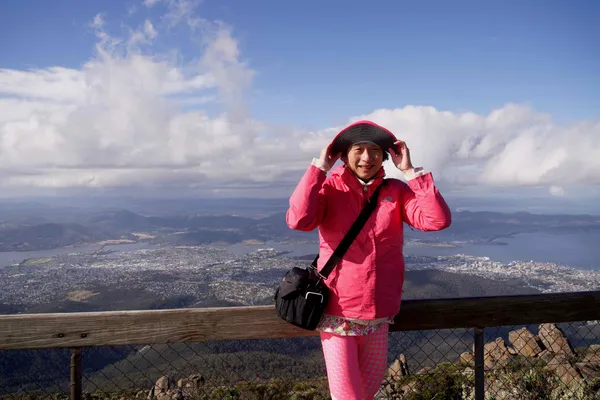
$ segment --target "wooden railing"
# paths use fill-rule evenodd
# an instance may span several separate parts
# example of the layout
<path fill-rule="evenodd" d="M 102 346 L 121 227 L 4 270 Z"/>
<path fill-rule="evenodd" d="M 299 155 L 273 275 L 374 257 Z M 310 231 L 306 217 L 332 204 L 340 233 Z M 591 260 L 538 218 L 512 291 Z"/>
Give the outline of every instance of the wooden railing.
<path fill-rule="evenodd" d="M 310 336 L 318 333 L 297 328 L 279 319 L 272 306 L 244 307 L 129 311 L 78 313 L 0 315 L 0 350 L 15 349 L 71 348 L 71 398 L 81 399 L 81 362 L 80 351 L 81 347 L 150 344 L 160 344 L 222 340 L 257 339 Z M 474 328 L 475 350 L 475 389 L 476 399 L 484 399 L 484 346 L 483 331 L 485 327 L 600 320 L 600 291 L 589 292 L 491 297 L 423 300 L 404 300 L 394 324 L 390 327 L 390 331 L 408 331 L 459 328 Z"/>

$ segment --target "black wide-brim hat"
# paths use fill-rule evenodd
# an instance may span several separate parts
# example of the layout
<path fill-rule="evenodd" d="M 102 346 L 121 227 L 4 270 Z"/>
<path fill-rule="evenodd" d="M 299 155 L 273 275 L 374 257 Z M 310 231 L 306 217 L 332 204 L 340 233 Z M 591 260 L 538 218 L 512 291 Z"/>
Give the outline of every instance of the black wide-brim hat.
<path fill-rule="evenodd" d="M 330 148 L 331 154 L 345 153 L 352 145 L 360 143 L 373 143 L 379 146 L 385 152 L 389 152 L 390 148 L 394 149 L 396 146 L 393 144 L 398 140 L 394 134 L 385 128 L 371 121 L 361 120 L 348 126 L 338 133 L 331 143 Z"/>

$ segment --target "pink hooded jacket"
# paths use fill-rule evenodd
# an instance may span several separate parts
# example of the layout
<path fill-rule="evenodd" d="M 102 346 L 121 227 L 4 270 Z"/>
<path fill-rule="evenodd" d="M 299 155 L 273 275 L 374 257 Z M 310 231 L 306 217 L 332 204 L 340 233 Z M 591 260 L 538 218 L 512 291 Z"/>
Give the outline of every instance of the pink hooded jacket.
<path fill-rule="evenodd" d="M 451 211 L 435 186 L 431 172 L 409 180 L 408 184 L 398 179 L 389 179 L 380 192 L 377 207 L 347 252 L 325 282 L 330 290 L 330 297 L 325 313 L 347 318 L 374 319 L 394 316 L 399 312 L 404 278 L 403 237 L 403 222 L 423 231 L 434 231 L 444 229 L 451 225 Z M 364 186 L 345 165 L 332 170 L 329 177 L 320 169 L 311 164 L 306 171 L 292 195 L 286 219 L 290 228 L 302 231 L 309 231 L 319 228 L 320 250 L 318 269 L 322 268 L 359 214 L 366 201 L 383 181 L 385 173 L 383 167 L 371 184 Z"/>

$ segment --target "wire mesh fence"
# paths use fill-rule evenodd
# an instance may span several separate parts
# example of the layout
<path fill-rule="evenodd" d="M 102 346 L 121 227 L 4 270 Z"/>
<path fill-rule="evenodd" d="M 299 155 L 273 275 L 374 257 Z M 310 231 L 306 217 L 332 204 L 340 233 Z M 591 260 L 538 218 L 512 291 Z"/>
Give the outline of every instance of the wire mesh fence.
<path fill-rule="evenodd" d="M 589 322 L 558 324 L 547 323 L 536 326 L 516 327 L 494 327 L 486 330 L 487 341 L 484 350 L 485 390 L 489 398 L 529 400 L 538 399 L 568 400 L 573 399 L 600 399 L 600 325 Z"/>
<path fill-rule="evenodd" d="M 462 353 L 473 348 L 473 332 L 469 329 L 452 329 L 450 330 L 441 330 L 410 332 L 392 332 L 390 336 L 388 357 L 390 362 L 387 373 L 377 398 L 382 399 L 428 399 L 442 395 L 449 399 L 461 398 L 462 384 L 473 379 L 472 369 L 466 372 L 460 370 L 459 360 Z"/>
<path fill-rule="evenodd" d="M 201 399 L 242 398 L 276 398 L 261 392 L 271 392 L 289 390 L 296 386 L 307 389 L 323 389 L 324 364 L 320 351 L 320 344 L 317 338 L 295 338 L 291 339 L 223 341 L 219 342 L 184 343 L 109 349 L 128 355 L 119 361 L 95 372 L 85 374 L 83 387 L 86 392 L 108 396 L 112 393 L 125 393 L 141 397 L 144 390 L 146 396 L 166 394 L 172 398 L 181 398 L 188 397 Z M 98 347 L 86 351 L 88 357 L 93 357 L 94 351 L 108 351 L 107 348 Z"/>
<path fill-rule="evenodd" d="M 325 365 L 318 337 L 224 341 L 112 347 L 91 347 L 81 349 L 84 399 L 190 399 L 199 400 L 228 399 L 277 400 L 281 399 L 310 400 L 329 399 Z M 491 327 L 484 330 L 483 361 L 485 399 L 572 399 L 585 400 L 600 399 L 600 326 L 595 322 Z M 388 360 L 389 367 L 377 397 L 381 399 L 475 399 L 475 350 L 473 329 L 450 329 L 390 333 Z M 0 351 L 0 399 L 63 399 L 69 396 L 70 351 L 66 349 L 46 349 L 31 351 Z"/>
<path fill-rule="evenodd" d="M 69 370 L 70 360 L 70 349 L 42 349 L 38 350 L 6 350 L 0 352 L 0 397 L 9 398 L 23 394 L 28 397 L 59 398 L 61 394 L 68 393 L 70 378 Z"/>
<path fill-rule="evenodd" d="M 483 364 L 484 376 L 483 385 L 485 399 L 496 400 L 551 400 L 600 400 L 600 325 L 595 321 L 564 324 L 545 324 L 526 326 L 503 326 L 484 329 Z M 455 330 L 447 331 L 422 332 L 423 337 L 417 345 L 418 354 L 406 353 L 396 364 L 394 377 L 388 378 L 387 389 L 381 398 L 404 399 L 475 399 L 475 349 L 472 331 Z M 415 366 L 411 368 L 411 359 Z M 435 351 L 427 350 L 433 347 Z"/>

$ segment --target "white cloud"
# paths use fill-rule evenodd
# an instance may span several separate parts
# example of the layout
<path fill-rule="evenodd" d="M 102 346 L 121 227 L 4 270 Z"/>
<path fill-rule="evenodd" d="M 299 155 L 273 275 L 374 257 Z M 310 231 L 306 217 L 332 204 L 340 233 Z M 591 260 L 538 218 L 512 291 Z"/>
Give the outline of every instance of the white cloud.
<path fill-rule="evenodd" d="M 103 27 L 104 23 L 104 19 L 102 15 L 102 14 L 98 13 L 100 14 L 96 14 L 92 21 L 91 25 L 93 28 L 100 29 Z"/>
<path fill-rule="evenodd" d="M 144 27 L 144 32 L 147 38 L 151 40 L 155 39 L 157 35 L 157 33 L 152 24 L 150 20 L 145 20 Z"/>
<path fill-rule="evenodd" d="M 54 67 L 42 70 L 38 69 L 34 70 L 23 71 L 7 69 L 0 69 L 0 95 L 8 95 L 41 99 L 59 102 L 71 102 L 81 100 L 85 90 L 84 76 L 81 71 L 77 70 L 59 67 Z"/>
<path fill-rule="evenodd" d="M 144 0 L 143 3 L 146 7 L 152 7 L 156 4 L 160 2 L 162 0 Z"/>
<path fill-rule="evenodd" d="M 173 57 L 146 54 L 134 46 L 139 42 L 154 38 L 158 34 L 149 20 L 125 42 L 103 31 L 103 25 L 99 14 L 92 23 L 100 40 L 96 47 L 98 54 L 79 70 L 60 68 L 25 71 L 5 69 L 0 71 L 0 168 L 3 178 L 1 185 L 7 187 L 69 188 L 74 187 L 164 186 L 176 183 L 191 186 L 204 181 L 209 172 L 211 179 L 225 182 L 239 179 L 239 168 L 251 168 L 258 172 L 257 181 L 269 180 L 273 176 L 270 164 L 257 165 L 256 157 L 268 153 L 273 144 L 261 140 L 258 135 L 263 126 L 249 118 L 245 110 L 244 93 L 250 86 L 253 72 L 239 60 L 239 49 L 228 28 L 221 25 L 206 26 L 202 33 L 205 46 L 200 58 L 183 65 Z M 208 103 L 214 98 L 224 108 L 220 115 L 211 118 L 201 109 L 182 110 L 178 107 Z M 246 148 L 257 146 L 258 154 L 251 154 Z"/>
<path fill-rule="evenodd" d="M 341 121 L 339 125 L 312 132 L 274 127 L 252 118 L 247 108 L 247 95 L 252 86 L 254 71 L 243 61 L 238 43 L 227 26 L 202 20 L 195 13 L 195 2 L 166 0 L 168 24 L 182 23 L 202 38 L 198 58 L 183 64 L 177 56 L 155 54 L 151 48 L 143 52 L 138 46 L 141 42 L 150 46 L 159 33 L 149 19 L 126 39 L 114 37 L 103 30 L 104 22 L 100 13 L 93 20 L 97 36 L 96 55 L 79 69 L 56 67 L 32 70 L 0 69 L 0 187 L 11 190 L 90 188 L 144 188 L 152 190 L 195 190 L 204 192 L 254 189 L 270 191 L 277 186 L 283 196 L 289 193 L 312 158 L 345 125 L 359 119 L 370 119 L 387 127 L 408 143 L 415 163 L 433 172 L 437 180 L 458 186 L 473 185 L 483 188 L 490 186 L 546 186 L 552 195 L 563 196 L 568 186 L 600 185 L 600 122 L 588 121 L 567 125 L 556 124 L 551 117 L 524 106 L 509 104 L 486 115 L 441 111 L 431 107 L 407 106 L 403 108 L 378 110 Z M 388 162 L 388 175 L 400 176 Z M 194 21 L 203 21 L 200 33 Z M 145 5 L 152 6 L 159 2 L 146 0 Z"/>
<path fill-rule="evenodd" d="M 194 30 L 199 27 L 203 23 L 211 24 L 209 22 L 197 16 L 196 10 L 200 4 L 200 0 L 165 0 L 167 5 L 168 11 L 163 18 L 167 21 L 168 26 L 172 28 L 182 23 L 184 23 L 190 28 Z"/>
<path fill-rule="evenodd" d="M 550 194 L 554 196 L 560 197 L 564 197 L 566 194 L 566 190 L 565 192 L 564 188 L 557 186 L 551 186 L 549 190 Z"/>
<path fill-rule="evenodd" d="M 128 43 L 130 50 L 137 47 L 137 45 L 142 44 L 150 44 L 156 38 L 158 34 L 150 20 L 145 20 L 144 25 L 140 29 L 131 31 L 129 36 Z"/>
<path fill-rule="evenodd" d="M 433 171 L 437 177 L 449 182 L 462 185 L 522 186 L 547 185 L 599 185 L 600 179 L 600 123 L 592 121 L 582 122 L 569 125 L 558 125 L 547 115 L 538 113 L 526 106 L 510 104 L 485 115 L 439 111 L 431 107 L 406 106 L 400 109 L 378 110 L 372 113 L 355 117 L 350 120 L 371 119 L 389 128 L 409 144 L 415 163 Z"/>

